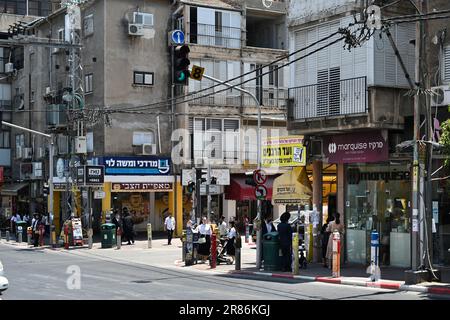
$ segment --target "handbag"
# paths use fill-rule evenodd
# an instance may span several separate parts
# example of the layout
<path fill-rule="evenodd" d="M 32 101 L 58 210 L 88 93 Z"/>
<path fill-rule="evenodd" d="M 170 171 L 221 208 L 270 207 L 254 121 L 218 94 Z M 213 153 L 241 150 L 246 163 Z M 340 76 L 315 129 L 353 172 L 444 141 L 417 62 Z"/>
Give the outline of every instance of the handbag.
<path fill-rule="evenodd" d="M 198 243 L 201 244 L 207 243 L 206 242 L 206 237 L 202 236 L 204 237 L 200 237 L 198 240 Z"/>

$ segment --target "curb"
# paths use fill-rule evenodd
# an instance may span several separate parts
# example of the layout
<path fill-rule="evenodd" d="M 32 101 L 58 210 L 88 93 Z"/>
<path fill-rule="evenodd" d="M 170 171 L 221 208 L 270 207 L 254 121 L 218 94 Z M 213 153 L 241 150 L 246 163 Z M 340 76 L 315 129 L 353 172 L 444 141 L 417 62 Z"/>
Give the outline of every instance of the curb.
<path fill-rule="evenodd" d="M 261 272 L 241 271 L 229 271 L 228 274 L 238 274 L 253 275 L 277 278 L 297 279 L 301 280 L 312 281 L 335 284 L 358 286 L 367 287 L 386 289 L 401 291 L 410 291 L 442 295 L 450 295 L 450 288 L 443 288 L 436 286 L 429 286 L 431 287 L 416 285 L 406 285 L 402 282 L 396 282 L 392 281 L 388 282 L 375 282 L 342 278 L 321 277 L 317 276 L 316 277 L 287 274 L 281 274 Z"/>

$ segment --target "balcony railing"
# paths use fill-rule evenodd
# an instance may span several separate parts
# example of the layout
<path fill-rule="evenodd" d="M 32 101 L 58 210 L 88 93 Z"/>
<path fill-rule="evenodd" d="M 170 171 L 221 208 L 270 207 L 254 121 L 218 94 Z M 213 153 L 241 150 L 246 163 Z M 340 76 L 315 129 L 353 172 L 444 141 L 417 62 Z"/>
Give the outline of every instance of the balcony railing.
<path fill-rule="evenodd" d="M 367 81 L 366 77 L 354 78 L 336 81 L 325 82 L 316 84 L 292 88 L 289 89 L 289 97 L 293 102 L 289 109 L 289 120 L 299 120 L 320 117 L 330 117 L 344 115 L 359 114 L 368 112 L 367 94 Z"/>
<path fill-rule="evenodd" d="M 210 105 L 238 107 L 241 106 L 241 93 L 235 90 L 233 90 L 201 98 L 202 96 L 212 92 L 213 91 L 206 91 L 192 97 L 199 97 L 189 103 L 193 105 Z M 286 108 L 288 96 L 288 88 L 272 88 L 263 89 L 263 107 L 271 107 Z M 257 105 L 254 99 L 247 94 L 242 94 L 242 106 L 255 106 Z M 257 98 L 259 95 L 258 88 L 245 86 L 243 88 L 253 93 Z M 223 89 L 219 85 L 216 90 Z"/>
<path fill-rule="evenodd" d="M 191 23 L 190 28 L 190 33 L 188 37 L 190 43 L 203 45 L 208 46 L 218 46 L 230 48 L 241 48 L 242 44 L 241 29 L 234 27 L 220 26 L 204 24 Z"/>

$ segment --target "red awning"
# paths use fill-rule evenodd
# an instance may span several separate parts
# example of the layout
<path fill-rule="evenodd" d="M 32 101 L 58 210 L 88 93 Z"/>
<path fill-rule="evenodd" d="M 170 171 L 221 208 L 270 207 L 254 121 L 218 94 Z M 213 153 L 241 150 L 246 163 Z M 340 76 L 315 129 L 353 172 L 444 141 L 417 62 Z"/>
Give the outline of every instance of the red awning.
<path fill-rule="evenodd" d="M 242 175 L 235 175 L 230 177 L 230 185 L 225 187 L 225 200 L 236 200 L 240 201 L 251 200 L 257 200 L 255 194 L 255 187 L 250 185 L 245 184 L 245 181 L 248 176 Z M 272 200 L 272 190 L 273 182 L 276 176 L 269 176 L 265 184 L 268 192 L 267 199 L 265 200 Z"/>

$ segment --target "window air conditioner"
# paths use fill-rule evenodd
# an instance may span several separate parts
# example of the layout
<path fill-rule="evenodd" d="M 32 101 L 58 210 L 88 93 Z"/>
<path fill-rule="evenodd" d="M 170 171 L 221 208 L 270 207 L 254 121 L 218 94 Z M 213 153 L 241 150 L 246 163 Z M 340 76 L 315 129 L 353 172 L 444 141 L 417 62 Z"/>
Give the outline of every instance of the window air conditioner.
<path fill-rule="evenodd" d="M 155 155 L 156 153 L 156 145 L 154 144 L 143 144 L 142 147 L 142 155 Z"/>
<path fill-rule="evenodd" d="M 13 73 L 14 71 L 14 67 L 13 63 L 6 63 L 5 66 L 5 73 L 10 74 L 8 73 Z"/>
<path fill-rule="evenodd" d="M 431 97 L 431 106 L 445 106 L 450 105 L 450 86 L 440 86 L 438 87 L 432 87 L 431 89 L 433 93 Z"/>
<path fill-rule="evenodd" d="M 144 31 L 143 24 L 136 24 L 138 23 L 131 24 L 131 22 L 128 26 L 128 34 L 132 36 L 142 36 L 144 35 Z"/>

